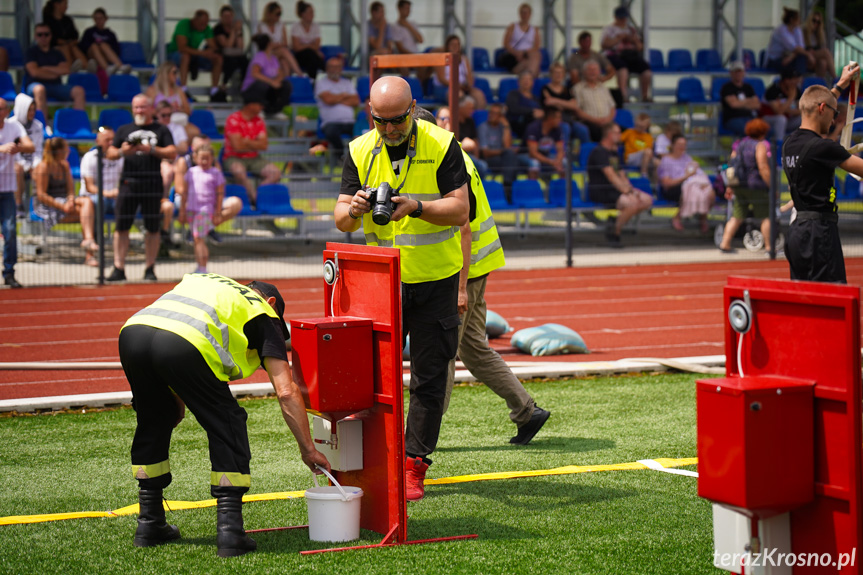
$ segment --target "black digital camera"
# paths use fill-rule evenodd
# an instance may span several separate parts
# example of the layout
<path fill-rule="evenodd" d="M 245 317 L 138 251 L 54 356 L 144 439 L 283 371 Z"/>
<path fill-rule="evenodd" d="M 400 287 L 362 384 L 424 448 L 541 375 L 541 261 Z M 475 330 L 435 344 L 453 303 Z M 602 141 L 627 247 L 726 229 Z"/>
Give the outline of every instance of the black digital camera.
<path fill-rule="evenodd" d="M 369 201 L 372 205 L 372 218 L 375 224 L 382 226 L 389 223 L 396 205 L 392 202 L 392 198 L 399 195 L 397 191 L 392 188 L 388 182 L 383 182 L 376 188 L 367 188 L 366 191 L 370 194 Z"/>
<path fill-rule="evenodd" d="M 128 142 L 131 146 L 135 146 L 139 145 L 143 143 L 143 139 L 141 136 L 137 135 L 136 136 L 132 136 L 128 138 Z"/>

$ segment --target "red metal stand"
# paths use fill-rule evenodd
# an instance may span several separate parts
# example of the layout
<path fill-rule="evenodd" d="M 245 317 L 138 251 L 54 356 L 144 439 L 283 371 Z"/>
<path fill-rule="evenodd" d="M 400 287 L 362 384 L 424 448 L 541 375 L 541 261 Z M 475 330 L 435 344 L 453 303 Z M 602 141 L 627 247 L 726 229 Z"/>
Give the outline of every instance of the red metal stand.
<path fill-rule="evenodd" d="M 351 416 L 363 421 L 363 469 L 354 471 L 333 472 L 340 484 L 360 487 L 364 494 L 361 500 L 360 527 L 384 535 L 380 544 L 305 551 L 301 554 L 314 554 L 333 551 L 378 548 L 404 544 L 415 544 L 476 538 L 476 534 L 412 541 L 407 540 L 407 511 L 405 487 L 405 474 L 401 304 L 401 291 L 399 251 L 393 248 L 371 247 L 348 244 L 328 243 L 323 255 L 323 261 L 336 263 L 337 275 L 333 285 L 325 284 L 324 305 L 327 318 L 366 318 L 372 320 L 373 406 Z"/>

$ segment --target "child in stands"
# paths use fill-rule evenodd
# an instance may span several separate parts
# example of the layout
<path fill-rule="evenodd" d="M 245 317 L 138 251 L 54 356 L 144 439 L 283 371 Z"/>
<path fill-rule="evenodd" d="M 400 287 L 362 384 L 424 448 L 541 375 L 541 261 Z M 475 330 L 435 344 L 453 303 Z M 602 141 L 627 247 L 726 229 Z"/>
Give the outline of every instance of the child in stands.
<path fill-rule="evenodd" d="M 195 165 L 186 172 L 185 180 L 188 187 L 182 196 L 178 219 L 182 224 L 189 223 L 194 241 L 194 248 L 197 267 L 195 273 L 206 273 L 209 256 L 209 252 L 206 240 L 208 235 L 222 220 L 221 208 L 225 190 L 225 178 L 221 171 L 215 167 L 215 157 L 212 147 L 205 144 L 193 150 Z"/>
<path fill-rule="evenodd" d="M 649 177 L 651 173 L 658 163 L 654 161 L 653 150 L 653 137 L 650 133 L 651 120 L 649 115 L 645 113 L 639 113 L 634 122 L 634 127 L 624 131 L 621 136 L 621 140 L 624 146 L 624 157 L 626 166 L 638 166 L 642 176 Z"/>

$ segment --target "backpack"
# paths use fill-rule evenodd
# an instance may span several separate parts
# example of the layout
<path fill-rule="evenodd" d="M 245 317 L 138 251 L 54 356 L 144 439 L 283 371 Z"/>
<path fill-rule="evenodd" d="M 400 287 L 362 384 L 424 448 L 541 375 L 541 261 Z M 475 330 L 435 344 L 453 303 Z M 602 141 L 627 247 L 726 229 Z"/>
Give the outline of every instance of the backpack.
<path fill-rule="evenodd" d="M 736 153 L 734 157 L 730 159 L 724 172 L 724 181 L 726 186 L 731 187 L 739 186 L 746 187 L 753 187 L 754 182 L 750 182 L 752 176 L 758 173 L 757 161 L 755 159 L 755 149 L 757 142 L 748 137 L 738 141 L 736 147 Z M 747 160 L 748 155 L 750 156 L 748 163 Z"/>

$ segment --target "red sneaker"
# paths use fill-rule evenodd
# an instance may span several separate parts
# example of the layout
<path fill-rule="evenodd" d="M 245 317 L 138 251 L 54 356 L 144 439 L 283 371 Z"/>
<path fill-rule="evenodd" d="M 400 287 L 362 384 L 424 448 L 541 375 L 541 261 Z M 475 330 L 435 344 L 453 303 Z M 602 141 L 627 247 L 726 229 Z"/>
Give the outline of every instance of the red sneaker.
<path fill-rule="evenodd" d="M 414 458 L 407 457 L 406 460 L 406 499 L 409 501 L 420 501 L 424 496 L 424 481 L 426 472 L 429 467 L 420 457 Z"/>

